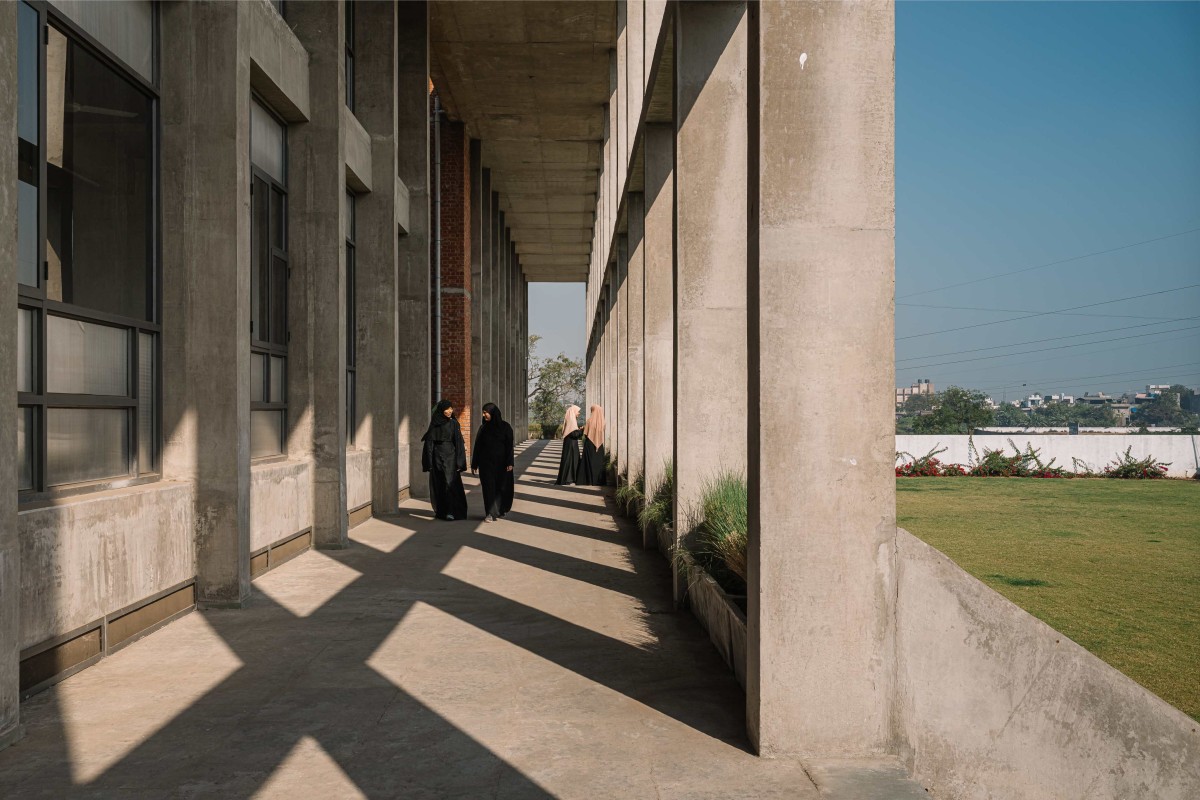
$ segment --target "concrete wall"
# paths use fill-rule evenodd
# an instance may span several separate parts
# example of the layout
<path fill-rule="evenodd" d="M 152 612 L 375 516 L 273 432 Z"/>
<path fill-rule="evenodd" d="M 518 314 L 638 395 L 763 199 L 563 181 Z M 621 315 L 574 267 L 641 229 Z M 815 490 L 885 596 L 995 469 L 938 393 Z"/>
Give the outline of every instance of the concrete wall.
<path fill-rule="evenodd" d="M 896 675 L 895 731 L 898 749 L 916 778 L 937 798 L 1021 800 L 1052 797 L 1189 799 L 1200 797 L 1200 741 L 1196 722 L 967 574 L 938 551 L 900 529 L 897 540 Z"/>
<path fill-rule="evenodd" d="M 314 512 L 313 478 L 314 466 L 312 460 L 297 460 L 255 465 L 251 471 L 250 516 L 250 552 L 258 551 L 313 526 Z"/>
<path fill-rule="evenodd" d="M 354 510 L 372 502 L 371 467 L 371 452 L 366 450 L 351 450 L 346 452 L 346 475 L 347 484 L 346 491 L 347 499 L 346 506 L 348 510 Z"/>
<path fill-rule="evenodd" d="M 82 496 L 48 506 L 20 511 L 18 519 L 21 559 L 21 608 L 20 647 L 25 649 L 72 630 L 196 576 L 192 537 L 193 493 L 192 485 L 165 481 L 149 485 Z"/>
<path fill-rule="evenodd" d="M 1073 457 L 1082 460 L 1094 471 L 1099 471 L 1123 455 L 1127 447 L 1131 449 L 1131 455 L 1138 459 L 1153 456 L 1161 461 L 1172 462 L 1167 476 L 1177 478 L 1193 478 L 1200 470 L 1200 437 L 1185 435 L 1056 435 L 976 435 L 973 442 L 980 456 L 986 450 L 1002 450 L 1010 454 L 1014 452 L 1009 439 L 1023 451 L 1031 444 L 1045 463 L 1057 458 L 1056 465 L 1073 471 Z M 970 464 L 969 437 L 964 435 L 897 435 L 895 450 L 919 458 L 935 449 L 948 448 L 936 457 L 944 463 Z M 898 457 L 897 465 L 910 462 L 912 458 Z"/>

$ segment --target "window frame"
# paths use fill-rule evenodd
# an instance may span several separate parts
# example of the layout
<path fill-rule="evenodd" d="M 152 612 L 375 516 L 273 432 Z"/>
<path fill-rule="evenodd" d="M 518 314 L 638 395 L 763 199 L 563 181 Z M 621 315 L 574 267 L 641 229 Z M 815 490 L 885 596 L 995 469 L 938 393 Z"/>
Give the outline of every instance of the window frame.
<path fill-rule="evenodd" d="M 273 313 L 281 313 L 283 318 L 284 343 L 279 343 L 261 339 L 262 330 L 255 330 L 254 317 L 257 312 L 252 303 L 250 325 L 250 357 L 264 356 L 264 362 L 262 395 L 268 400 L 250 400 L 250 412 L 263 411 L 281 412 L 282 420 L 279 452 L 252 457 L 252 463 L 258 463 L 286 458 L 289 422 L 288 408 L 290 323 L 289 311 L 291 270 L 290 258 L 287 246 L 290 232 L 288 187 L 252 162 L 253 145 L 246 155 L 250 163 L 250 209 L 251 259 L 256 258 L 258 250 L 254 233 L 256 228 L 255 181 L 263 182 L 269 194 L 266 204 L 267 214 L 265 233 L 269 241 L 268 264 L 260 264 L 260 268 L 268 271 L 268 294 L 280 301 L 277 305 L 268 299 L 268 319 L 260 325 L 267 330 L 269 338 L 275 319 Z M 289 126 L 260 95 L 251 92 L 251 103 L 260 105 L 283 130 L 283 153 L 284 175 L 286 180 L 289 151 L 288 136 Z M 277 192 L 281 197 L 281 224 L 283 247 L 279 247 L 271 235 L 272 196 Z M 283 370 L 281 392 L 283 399 L 279 401 L 271 399 L 271 360 L 280 357 L 283 361 Z M 278 293 L 273 281 L 275 259 L 280 259 L 284 265 L 284 285 Z M 250 280 L 254 280 L 252 261 Z M 253 298 L 255 289 L 252 285 L 251 292 Z"/>
<path fill-rule="evenodd" d="M 357 196 L 351 189 L 345 188 L 348 201 L 349 218 L 345 223 L 346 287 L 346 331 L 346 442 L 347 449 L 354 449 L 357 425 L 357 405 L 358 391 L 356 370 L 357 352 L 357 315 L 356 276 L 357 272 L 356 257 L 356 206 Z"/>
<path fill-rule="evenodd" d="M 37 64 L 38 130 L 37 286 L 17 283 L 17 308 L 34 311 L 31 342 L 35 381 L 34 392 L 17 392 L 17 409 L 31 408 L 34 432 L 26 431 L 27 442 L 30 438 L 32 487 L 18 490 L 19 507 L 81 493 L 133 486 L 162 480 L 162 418 L 163 398 L 161 188 L 161 101 L 159 88 L 160 11 L 157 3 L 153 4 L 152 59 L 153 82 L 146 80 L 46 0 L 19 0 L 38 14 Z M 46 240 L 48 197 L 46 51 L 51 27 L 147 97 L 150 110 L 150 193 L 147 212 L 147 252 L 146 319 L 132 318 L 47 298 L 45 287 L 47 276 Z M 123 396 L 48 392 L 47 340 L 50 315 L 120 328 L 129 332 L 127 394 Z M 46 470 L 48 459 L 48 411 L 56 409 L 125 409 L 128 415 L 127 450 L 127 475 L 50 486 Z M 152 453 L 150 469 L 142 472 L 139 461 L 140 337 L 144 333 L 155 337 Z"/>

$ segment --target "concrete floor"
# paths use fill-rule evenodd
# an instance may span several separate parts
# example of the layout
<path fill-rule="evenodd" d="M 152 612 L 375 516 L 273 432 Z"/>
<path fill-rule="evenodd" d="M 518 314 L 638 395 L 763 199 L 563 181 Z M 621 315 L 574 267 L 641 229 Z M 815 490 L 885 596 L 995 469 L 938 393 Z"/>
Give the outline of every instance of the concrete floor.
<path fill-rule="evenodd" d="M 352 547 L 340 552 L 309 552 L 258 579 L 248 609 L 193 613 L 23 704 L 26 739 L 0 754 L 0 797 L 574 798 L 902 798 L 927 796 L 889 765 L 809 765 L 818 787 L 800 763 L 753 757 L 744 733 L 744 695 L 691 615 L 672 612 L 667 564 L 660 554 L 639 549 L 632 528 L 613 521 L 600 489 L 554 486 L 559 444 L 537 442 L 519 456 L 516 507 L 502 522 L 435 522 L 425 502 L 407 502 L 397 517 L 367 521 L 352 531 Z M 468 500 L 477 514 L 481 502 L 473 479 Z"/>

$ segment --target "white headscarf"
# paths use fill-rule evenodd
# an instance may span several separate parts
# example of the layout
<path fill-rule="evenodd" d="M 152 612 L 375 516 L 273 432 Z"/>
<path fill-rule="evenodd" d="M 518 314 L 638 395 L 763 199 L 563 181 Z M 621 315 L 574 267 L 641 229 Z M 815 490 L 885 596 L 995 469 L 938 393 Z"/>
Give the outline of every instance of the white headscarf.
<path fill-rule="evenodd" d="M 576 405 L 571 405 L 567 410 L 564 417 L 563 430 L 562 434 L 564 439 L 571 434 L 579 429 L 577 417 L 581 409 Z"/>

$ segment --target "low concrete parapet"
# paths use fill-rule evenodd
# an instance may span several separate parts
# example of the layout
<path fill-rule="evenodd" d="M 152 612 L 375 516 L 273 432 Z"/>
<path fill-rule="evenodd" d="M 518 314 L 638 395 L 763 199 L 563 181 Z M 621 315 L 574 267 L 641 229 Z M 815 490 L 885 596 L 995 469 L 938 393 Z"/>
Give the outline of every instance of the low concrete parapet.
<path fill-rule="evenodd" d="M 1152 456 L 1163 462 L 1170 462 L 1167 478 L 1192 478 L 1200 474 L 1200 436 L 1164 434 L 1097 435 L 1085 434 L 1071 436 L 1047 434 L 1042 435 L 1014 434 L 1010 436 L 998 435 L 976 435 L 973 442 L 980 456 L 986 450 L 1001 450 L 1013 454 L 1008 439 L 1024 452 L 1031 445 L 1045 462 L 1056 459 L 1056 465 L 1072 472 L 1075 458 L 1097 472 L 1123 455 L 1128 447 L 1132 457 L 1140 459 Z M 969 465 L 972 460 L 968 435 L 913 435 L 896 435 L 896 451 L 919 458 L 936 449 L 947 448 L 938 458 L 941 462 Z M 896 465 L 912 460 L 901 457 Z"/>
<path fill-rule="evenodd" d="M 680 556 L 686 568 L 688 606 L 709 634 L 710 639 L 743 688 L 746 684 L 747 624 L 745 615 L 718 583 L 685 552 Z"/>
<path fill-rule="evenodd" d="M 972 800 L 1031 800 L 1055 797 L 1191 800 L 1200 796 L 1200 724 L 963 571 L 945 555 L 901 529 L 897 541 L 898 590 L 896 612 L 896 702 L 893 714 L 898 747 L 912 774 L 936 796 Z"/>
<path fill-rule="evenodd" d="M 250 548 L 252 553 L 258 553 L 275 544 L 311 528 L 313 524 L 313 489 L 312 484 L 313 462 L 309 460 L 290 460 L 253 465 L 251 477 L 250 517 Z"/>

